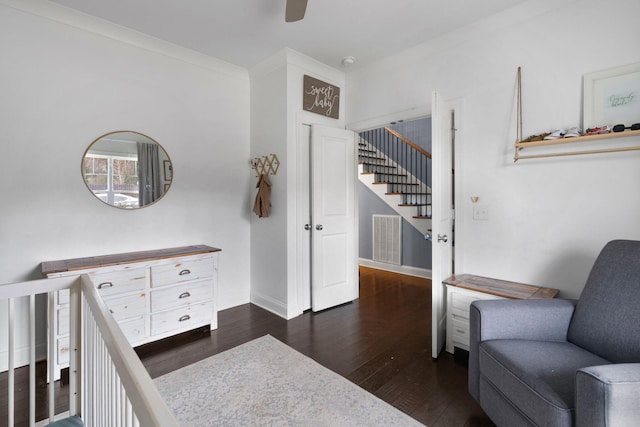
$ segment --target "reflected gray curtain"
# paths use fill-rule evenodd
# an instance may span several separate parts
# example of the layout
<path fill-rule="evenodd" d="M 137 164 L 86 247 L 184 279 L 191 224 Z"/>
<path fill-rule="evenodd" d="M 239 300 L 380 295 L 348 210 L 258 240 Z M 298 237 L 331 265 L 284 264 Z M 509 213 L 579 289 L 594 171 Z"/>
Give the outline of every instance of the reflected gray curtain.
<path fill-rule="evenodd" d="M 153 202 L 161 197 L 163 192 L 161 177 L 161 173 L 158 146 L 155 144 L 137 142 L 139 177 L 139 203 L 140 207 L 144 206 Z"/>

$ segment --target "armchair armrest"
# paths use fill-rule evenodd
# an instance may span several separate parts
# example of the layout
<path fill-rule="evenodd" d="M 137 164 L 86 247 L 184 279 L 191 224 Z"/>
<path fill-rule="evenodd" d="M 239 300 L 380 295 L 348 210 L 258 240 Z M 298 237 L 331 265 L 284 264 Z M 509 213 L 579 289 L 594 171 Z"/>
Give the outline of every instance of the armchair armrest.
<path fill-rule="evenodd" d="M 576 305 L 576 301 L 559 299 L 539 299 L 535 300 L 493 300 L 475 301 L 471 304 L 470 311 L 471 339 L 474 340 L 474 332 L 478 341 L 483 341 L 497 339 L 521 339 L 555 341 L 566 341 L 568 328 Z"/>
<path fill-rule="evenodd" d="M 589 427 L 594 426 L 627 426 L 636 425 L 640 417 L 640 363 L 629 363 L 595 366 L 581 369 L 576 372 L 576 425 Z"/>
<path fill-rule="evenodd" d="M 566 341 L 568 329 L 577 301 L 560 299 L 537 299 L 535 300 L 479 300 L 472 303 L 470 309 L 469 372 L 469 392 L 475 399 L 479 401 L 479 355 L 478 350 L 480 342 L 489 340 L 502 339 L 519 339 L 553 341 Z"/>

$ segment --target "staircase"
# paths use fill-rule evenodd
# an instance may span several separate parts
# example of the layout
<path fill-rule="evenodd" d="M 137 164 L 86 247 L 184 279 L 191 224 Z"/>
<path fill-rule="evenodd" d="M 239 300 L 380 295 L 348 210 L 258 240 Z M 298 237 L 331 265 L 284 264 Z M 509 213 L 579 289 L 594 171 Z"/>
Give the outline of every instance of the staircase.
<path fill-rule="evenodd" d="M 430 231 L 432 210 L 430 181 L 431 171 L 431 154 L 393 130 L 387 127 L 361 132 L 358 149 L 359 179 L 369 188 L 423 235 Z"/>

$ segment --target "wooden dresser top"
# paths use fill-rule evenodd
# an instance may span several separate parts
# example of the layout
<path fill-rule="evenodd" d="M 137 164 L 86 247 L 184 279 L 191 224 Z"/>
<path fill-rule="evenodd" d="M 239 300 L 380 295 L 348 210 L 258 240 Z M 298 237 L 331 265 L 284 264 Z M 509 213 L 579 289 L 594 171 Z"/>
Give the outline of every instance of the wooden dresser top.
<path fill-rule="evenodd" d="M 449 285 L 484 293 L 512 299 L 533 299 L 554 298 L 560 291 L 556 289 L 534 286 L 520 283 L 501 280 L 479 276 L 468 274 L 461 274 L 457 275 L 453 275 L 442 282 L 446 285 Z"/>
<path fill-rule="evenodd" d="M 54 273 L 110 266 L 136 262 L 147 261 L 206 253 L 217 252 L 222 250 L 205 245 L 194 245 L 180 247 L 154 250 L 124 253 L 70 259 L 54 261 L 49 261 L 41 263 L 41 270 L 44 275 Z"/>

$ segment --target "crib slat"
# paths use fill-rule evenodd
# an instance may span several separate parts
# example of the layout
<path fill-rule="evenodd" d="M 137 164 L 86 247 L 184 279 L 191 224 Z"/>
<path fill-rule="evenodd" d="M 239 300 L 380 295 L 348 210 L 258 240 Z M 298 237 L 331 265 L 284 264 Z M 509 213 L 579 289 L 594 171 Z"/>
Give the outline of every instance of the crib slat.
<path fill-rule="evenodd" d="M 55 338 L 56 331 L 48 330 L 47 364 L 49 377 L 48 386 L 48 413 L 49 421 L 52 422 L 55 420 L 55 370 L 53 365 L 55 348 L 56 345 Z M 54 291 L 48 293 L 48 300 L 49 304 L 48 311 L 48 325 L 55 325 L 54 318 L 56 312 L 54 304 L 55 304 L 53 294 L 56 292 Z"/>
<path fill-rule="evenodd" d="M 8 301 L 8 426 L 13 426 L 14 424 L 15 389 L 14 384 L 14 298 L 9 298 Z"/>
<path fill-rule="evenodd" d="M 35 426 L 35 386 L 36 382 L 35 373 L 36 354 L 35 331 L 35 295 L 30 295 L 29 298 L 29 373 L 29 422 L 31 427 Z"/>

